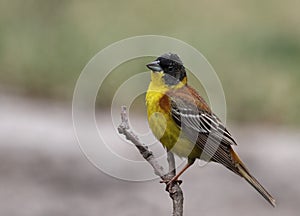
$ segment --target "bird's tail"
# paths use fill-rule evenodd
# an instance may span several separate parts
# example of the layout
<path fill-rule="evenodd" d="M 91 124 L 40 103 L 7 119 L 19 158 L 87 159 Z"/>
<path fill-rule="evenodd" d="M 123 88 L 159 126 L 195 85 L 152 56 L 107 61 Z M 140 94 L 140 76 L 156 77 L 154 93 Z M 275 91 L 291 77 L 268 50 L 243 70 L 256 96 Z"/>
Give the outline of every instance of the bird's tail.
<path fill-rule="evenodd" d="M 232 150 L 232 154 L 233 158 L 236 163 L 236 168 L 237 168 L 240 175 L 250 184 L 274 207 L 276 206 L 276 202 L 274 198 L 270 194 L 249 172 L 237 154 Z"/>

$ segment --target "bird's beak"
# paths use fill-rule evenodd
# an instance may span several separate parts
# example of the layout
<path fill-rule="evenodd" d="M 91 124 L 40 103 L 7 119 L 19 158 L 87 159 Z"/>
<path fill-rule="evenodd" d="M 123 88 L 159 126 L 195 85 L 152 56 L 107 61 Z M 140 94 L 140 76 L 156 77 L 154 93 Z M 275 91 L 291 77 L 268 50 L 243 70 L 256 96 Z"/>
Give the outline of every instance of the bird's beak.
<path fill-rule="evenodd" d="M 162 69 L 160 65 L 158 64 L 161 63 L 157 60 L 158 61 L 154 61 L 146 65 L 148 68 L 154 72 L 158 72 L 163 70 Z"/>

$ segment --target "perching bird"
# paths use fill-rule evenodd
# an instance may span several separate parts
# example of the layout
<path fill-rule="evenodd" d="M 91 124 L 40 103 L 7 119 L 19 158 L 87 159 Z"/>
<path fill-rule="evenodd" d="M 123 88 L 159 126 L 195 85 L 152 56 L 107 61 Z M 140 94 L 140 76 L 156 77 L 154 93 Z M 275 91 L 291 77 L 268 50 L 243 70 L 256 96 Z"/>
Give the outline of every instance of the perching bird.
<path fill-rule="evenodd" d="M 181 157 L 189 158 L 187 164 L 168 184 L 177 181 L 178 177 L 198 159 L 220 163 L 236 174 L 242 177 L 254 187 L 271 205 L 275 207 L 275 200 L 267 191 L 250 173 L 232 147 L 236 143 L 232 136 L 219 119 L 211 110 L 203 98 L 191 87 L 187 83 L 186 69 L 177 54 L 167 53 L 159 57 L 154 61 L 146 65 L 151 71 L 151 81 L 146 96 L 147 112 L 149 125 L 156 138 L 160 141 L 165 148 Z"/>

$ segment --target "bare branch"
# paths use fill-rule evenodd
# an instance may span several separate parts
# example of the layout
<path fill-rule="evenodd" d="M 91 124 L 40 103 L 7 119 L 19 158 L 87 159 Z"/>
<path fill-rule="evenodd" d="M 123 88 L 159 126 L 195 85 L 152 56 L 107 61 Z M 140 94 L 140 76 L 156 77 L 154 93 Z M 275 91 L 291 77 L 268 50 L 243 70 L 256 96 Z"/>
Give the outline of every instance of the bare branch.
<path fill-rule="evenodd" d="M 128 119 L 125 106 L 122 106 L 121 117 L 122 122 L 118 128 L 118 133 L 125 135 L 126 139 L 132 142 L 136 147 L 144 158 L 153 168 L 155 174 L 161 178 L 163 182 L 167 183 L 170 179 L 176 175 L 175 162 L 173 153 L 169 152 L 167 156 L 169 167 L 169 172 L 166 176 L 163 166 L 160 165 L 154 156 L 151 150 L 144 144 L 140 142 L 138 137 L 131 131 L 129 126 Z M 183 193 L 178 183 L 173 183 L 175 184 L 166 185 L 166 190 L 169 194 L 169 195 L 173 202 L 173 216 L 183 216 Z"/>

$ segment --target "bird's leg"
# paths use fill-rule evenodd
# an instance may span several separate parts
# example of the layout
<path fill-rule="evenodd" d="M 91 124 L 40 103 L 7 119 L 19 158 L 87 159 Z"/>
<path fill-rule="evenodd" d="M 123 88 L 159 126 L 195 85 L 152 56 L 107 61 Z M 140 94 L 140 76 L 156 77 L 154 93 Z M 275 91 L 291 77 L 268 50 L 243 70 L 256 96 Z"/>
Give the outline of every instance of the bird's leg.
<path fill-rule="evenodd" d="M 175 182 L 179 182 L 179 183 L 183 182 L 177 179 L 194 163 L 195 159 L 188 159 L 188 161 L 186 165 L 184 167 L 179 173 L 178 171 L 178 174 L 174 176 L 171 180 L 167 181 L 167 186 Z M 166 183 L 164 180 L 163 183 Z"/>

